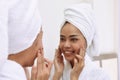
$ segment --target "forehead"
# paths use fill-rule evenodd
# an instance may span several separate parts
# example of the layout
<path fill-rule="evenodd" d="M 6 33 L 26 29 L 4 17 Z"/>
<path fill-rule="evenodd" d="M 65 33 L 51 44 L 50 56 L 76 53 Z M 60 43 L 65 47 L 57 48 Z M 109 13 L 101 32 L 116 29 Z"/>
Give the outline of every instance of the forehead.
<path fill-rule="evenodd" d="M 78 35 L 81 35 L 81 33 L 79 29 L 73 25 L 69 23 L 65 23 L 65 24 L 61 29 L 61 30 L 60 34 L 65 35 L 76 35 L 74 34 Z"/>

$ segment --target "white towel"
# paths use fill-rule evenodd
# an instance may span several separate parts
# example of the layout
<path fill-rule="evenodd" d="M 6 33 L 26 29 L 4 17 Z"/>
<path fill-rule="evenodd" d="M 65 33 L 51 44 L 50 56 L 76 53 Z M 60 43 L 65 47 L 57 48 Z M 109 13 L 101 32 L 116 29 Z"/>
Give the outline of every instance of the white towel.
<path fill-rule="evenodd" d="M 99 55 L 98 48 L 99 44 L 98 46 L 98 40 L 96 30 L 96 26 L 95 22 L 94 13 L 92 9 L 90 4 L 88 3 L 82 3 L 80 4 L 76 4 L 72 6 L 66 8 L 65 11 L 64 15 L 65 19 L 64 24 L 67 21 L 77 27 L 81 32 L 85 38 L 87 42 L 87 48 L 85 58 L 85 65 L 80 75 L 78 80 L 110 80 L 108 76 L 102 69 L 95 65 L 96 64 L 92 62 L 90 58 L 94 56 L 95 56 Z M 62 80 L 70 80 L 70 73 L 72 68 L 70 63 L 66 61 L 65 66 L 65 68 L 63 74 Z"/>
<path fill-rule="evenodd" d="M 0 80 L 26 80 L 26 76 L 23 67 L 17 63 L 13 61 L 7 60 L 8 55 L 11 53 L 17 53 L 27 48 L 32 44 L 36 37 L 38 33 L 41 26 L 41 18 L 39 13 L 37 9 L 37 6 L 38 0 L 0 0 Z"/>
<path fill-rule="evenodd" d="M 85 66 L 82 71 L 80 75 L 78 80 L 110 80 L 108 75 L 100 68 L 93 63 L 88 55 L 86 55 L 85 58 Z M 70 73 L 72 68 L 71 67 L 70 63 L 68 62 L 65 63 L 65 68 L 63 73 L 62 80 L 70 80 Z"/>
<path fill-rule="evenodd" d="M 79 4 L 76 4 L 66 8 L 64 12 L 64 16 L 65 20 L 64 22 L 68 21 L 69 22 L 75 26 L 81 31 L 87 42 L 87 48 L 86 50 L 87 52 L 90 57 L 97 56 L 99 55 L 99 49 L 98 51 L 99 47 L 98 49 L 99 44 L 97 35 L 96 31 L 95 27 L 96 28 L 94 13 L 94 11 L 92 9 L 91 5 L 88 3 L 83 3 Z"/>

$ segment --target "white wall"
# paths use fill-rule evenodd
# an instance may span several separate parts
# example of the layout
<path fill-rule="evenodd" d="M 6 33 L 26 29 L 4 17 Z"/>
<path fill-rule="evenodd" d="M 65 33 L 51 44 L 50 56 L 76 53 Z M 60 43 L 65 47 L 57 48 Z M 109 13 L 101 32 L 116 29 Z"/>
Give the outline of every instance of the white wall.
<path fill-rule="evenodd" d="M 114 0 L 94 0 L 94 7 L 96 16 L 98 29 L 100 40 L 100 49 L 101 53 L 105 53 L 105 52 L 107 53 L 116 51 L 115 50 L 115 21 L 114 23 L 115 19 L 115 15 L 114 17 L 115 14 L 114 11 L 115 13 L 114 8 Z"/>
<path fill-rule="evenodd" d="M 116 53 L 117 55 L 118 50 L 117 46 L 118 48 L 118 0 L 94 0 L 94 5 L 93 3 L 94 7 L 96 16 L 98 26 L 98 30 L 100 39 L 100 52 L 103 53 L 109 54 L 110 53 Z M 110 76 L 111 78 L 111 80 L 118 80 L 118 70 L 117 59 L 118 58 L 114 59 L 103 60 L 103 67 Z"/>

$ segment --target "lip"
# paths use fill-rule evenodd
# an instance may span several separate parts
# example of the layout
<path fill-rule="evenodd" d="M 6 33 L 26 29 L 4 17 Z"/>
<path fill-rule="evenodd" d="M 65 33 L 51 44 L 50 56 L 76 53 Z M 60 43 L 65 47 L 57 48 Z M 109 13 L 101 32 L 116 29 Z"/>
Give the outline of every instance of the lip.
<path fill-rule="evenodd" d="M 74 52 L 72 51 L 64 51 L 64 54 L 72 54 Z"/>
<path fill-rule="evenodd" d="M 74 51 L 70 50 L 66 50 L 65 52 L 64 50 L 64 55 L 69 57 L 70 56 L 74 55 Z"/>
<path fill-rule="evenodd" d="M 66 54 L 63 56 L 67 57 L 71 57 L 71 54 Z"/>
<path fill-rule="evenodd" d="M 65 51 L 64 53 L 67 54 L 71 54 L 73 52 L 69 51 Z"/>

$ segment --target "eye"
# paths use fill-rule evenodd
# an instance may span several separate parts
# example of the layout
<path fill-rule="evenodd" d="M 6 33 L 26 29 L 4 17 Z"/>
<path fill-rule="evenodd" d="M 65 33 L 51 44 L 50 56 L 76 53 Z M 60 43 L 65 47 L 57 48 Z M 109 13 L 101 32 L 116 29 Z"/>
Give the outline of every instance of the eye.
<path fill-rule="evenodd" d="M 61 37 L 60 40 L 62 42 L 66 41 L 65 40 L 65 38 Z"/>
<path fill-rule="evenodd" d="M 71 41 L 73 42 L 77 42 L 79 40 L 76 38 L 72 38 Z"/>

